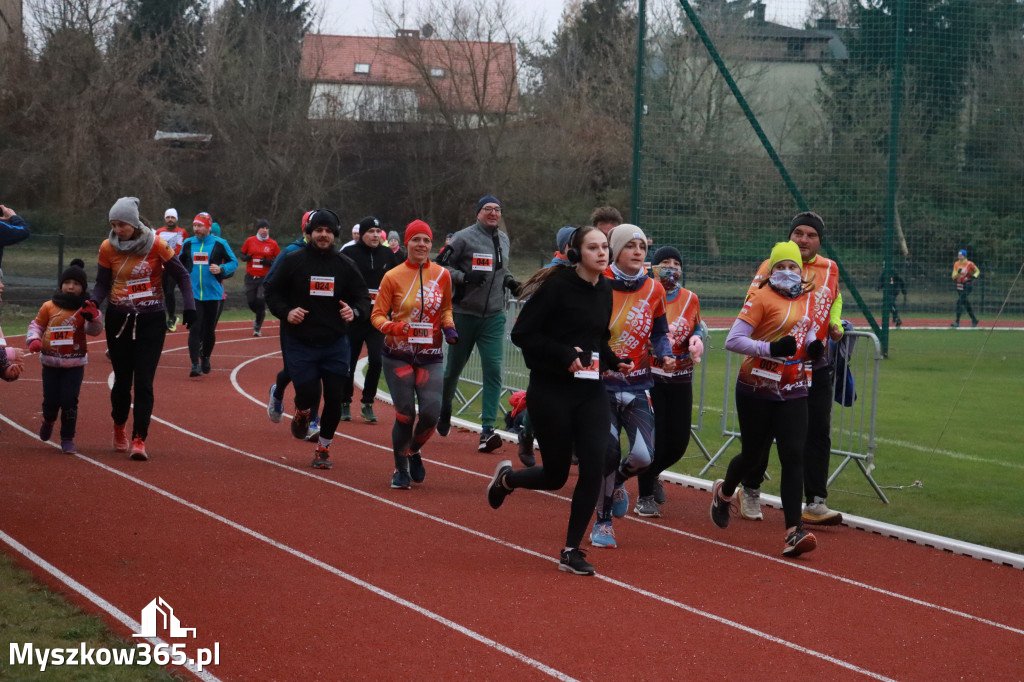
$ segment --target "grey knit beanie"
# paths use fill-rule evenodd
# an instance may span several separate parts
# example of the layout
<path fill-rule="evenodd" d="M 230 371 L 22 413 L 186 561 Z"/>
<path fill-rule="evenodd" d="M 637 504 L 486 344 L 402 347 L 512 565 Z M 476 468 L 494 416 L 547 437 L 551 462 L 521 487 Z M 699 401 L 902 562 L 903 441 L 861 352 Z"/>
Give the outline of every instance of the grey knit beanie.
<path fill-rule="evenodd" d="M 135 197 L 120 197 L 111 208 L 109 212 L 109 221 L 118 220 L 138 228 L 142 227 L 139 217 L 139 199 Z"/>
<path fill-rule="evenodd" d="M 624 246 L 634 239 L 639 239 L 646 244 L 646 237 L 642 230 L 637 226 L 632 224 L 624 223 L 612 229 L 608 235 L 610 255 L 610 262 L 614 263 L 618 256 Z"/>

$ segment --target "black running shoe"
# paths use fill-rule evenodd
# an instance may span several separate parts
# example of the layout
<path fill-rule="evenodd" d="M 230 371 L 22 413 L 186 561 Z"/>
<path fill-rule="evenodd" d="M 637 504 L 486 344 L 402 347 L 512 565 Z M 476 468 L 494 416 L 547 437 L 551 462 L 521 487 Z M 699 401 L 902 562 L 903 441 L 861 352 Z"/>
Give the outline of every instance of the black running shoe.
<path fill-rule="evenodd" d="M 436 430 L 437 434 L 443 437 L 447 437 L 449 435 L 451 428 L 451 411 L 449 407 L 447 410 L 443 409 L 436 426 Z"/>
<path fill-rule="evenodd" d="M 490 453 L 500 448 L 502 443 L 501 438 L 493 429 L 484 429 L 481 433 L 478 449 L 479 452 L 486 453 Z"/>
<path fill-rule="evenodd" d="M 201 369 L 203 374 L 209 374 L 211 371 L 211 365 L 209 357 L 201 357 Z"/>
<path fill-rule="evenodd" d="M 714 484 L 712 490 L 713 498 L 710 509 L 710 519 L 720 528 L 727 528 L 729 524 L 732 504 L 731 500 L 722 498 L 720 491 L 724 482 L 724 479 L 718 479 Z"/>
<path fill-rule="evenodd" d="M 311 413 L 311 409 L 301 410 L 296 408 L 291 424 L 291 431 L 294 437 L 301 440 L 305 440 L 307 436 Z"/>
<path fill-rule="evenodd" d="M 534 439 L 532 433 L 528 434 L 521 431 L 518 435 L 518 456 L 522 464 L 527 467 L 531 467 L 536 465 L 536 458 L 534 452 Z"/>
<path fill-rule="evenodd" d="M 412 482 L 417 483 L 421 483 L 424 481 L 426 472 L 422 460 L 420 453 L 416 452 L 409 455 L 409 472 Z"/>
<path fill-rule="evenodd" d="M 782 553 L 783 557 L 796 557 L 804 553 L 812 551 L 816 548 L 816 539 L 814 535 L 805 531 L 800 527 L 798 527 L 787 535 Z"/>
<path fill-rule="evenodd" d="M 562 550 L 560 554 L 559 571 L 568 572 L 578 575 L 595 575 L 595 568 L 586 560 L 586 554 L 582 549 L 574 548 L 576 549 Z"/>
<path fill-rule="evenodd" d="M 497 466 L 493 477 L 487 489 L 488 502 L 493 509 L 498 509 L 502 504 L 505 498 L 513 492 L 508 488 L 503 484 L 504 478 L 507 474 L 512 472 L 511 460 L 503 460 Z"/>

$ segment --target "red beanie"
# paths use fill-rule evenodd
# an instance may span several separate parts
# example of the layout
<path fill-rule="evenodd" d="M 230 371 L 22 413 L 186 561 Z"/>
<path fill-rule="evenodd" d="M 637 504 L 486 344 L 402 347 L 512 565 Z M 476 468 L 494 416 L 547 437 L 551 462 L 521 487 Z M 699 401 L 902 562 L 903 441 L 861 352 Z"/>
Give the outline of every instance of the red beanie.
<path fill-rule="evenodd" d="M 193 224 L 197 222 L 202 223 L 205 227 L 210 228 L 212 227 L 212 219 L 210 215 L 206 212 L 202 212 L 197 214 L 193 221 Z"/>
<path fill-rule="evenodd" d="M 427 223 L 421 220 L 416 220 L 410 223 L 409 223 L 405 230 L 405 240 L 404 242 L 407 246 L 411 238 L 419 234 L 424 234 L 432 240 L 432 233 L 431 229 Z"/>

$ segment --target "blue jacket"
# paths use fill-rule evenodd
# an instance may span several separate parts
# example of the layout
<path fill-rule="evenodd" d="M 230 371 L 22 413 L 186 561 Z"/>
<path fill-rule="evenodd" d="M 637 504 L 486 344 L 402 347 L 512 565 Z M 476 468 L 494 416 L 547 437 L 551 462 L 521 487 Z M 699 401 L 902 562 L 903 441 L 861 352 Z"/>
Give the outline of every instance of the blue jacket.
<path fill-rule="evenodd" d="M 210 234 L 204 240 L 194 236 L 184 242 L 179 258 L 191 277 L 194 297 L 196 301 L 222 300 L 225 295 L 221 281 L 233 275 L 238 266 L 238 261 L 227 242 L 223 239 Z M 213 276 L 209 271 L 210 264 L 216 264 L 222 266 L 222 273 Z"/>
<path fill-rule="evenodd" d="M 277 270 L 279 265 L 283 260 L 284 256 L 298 249 L 302 248 L 306 245 L 307 241 L 305 237 L 301 237 L 296 239 L 296 240 L 284 248 L 279 256 L 273 262 L 270 269 L 267 274 L 265 280 L 264 285 L 267 286 L 272 276 Z"/>
<path fill-rule="evenodd" d="M 26 239 L 30 236 L 29 226 L 19 215 L 13 215 L 9 220 L 0 220 L 0 263 L 2 263 L 3 251 L 4 247 L 15 244 Z"/>

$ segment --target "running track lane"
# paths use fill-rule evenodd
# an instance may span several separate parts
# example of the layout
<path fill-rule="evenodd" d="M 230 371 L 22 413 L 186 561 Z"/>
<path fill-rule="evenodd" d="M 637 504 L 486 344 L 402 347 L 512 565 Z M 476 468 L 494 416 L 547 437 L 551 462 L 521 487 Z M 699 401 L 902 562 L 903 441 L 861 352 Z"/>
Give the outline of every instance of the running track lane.
<path fill-rule="evenodd" d="M 568 489 L 555 495 L 517 491 L 497 513 L 488 508 L 482 492 L 498 458 L 475 453 L 475 435 L 459 432 L 430 444 L 427 483 L 411 491 L 390 491 L 389 409 L 378 402 L 379 425 L 342 424 L 346 437 L 335 438 L 333 471 L 321 474 L 308 468 L 312 447 L 289 438 L 286 424 L 271 425 L 261 402 L 279 361 L 274 352 L 277 338 L 247 339 L 245 329 L 221 335 L 211 377 L 189 380 L 183 334 L 169 336 L 157 383 L 156 422 L 150 440 L 151 461 L 140 465 L 110 451 L 106 364 L 97 344 L 86 377 L 78 442 L 85 457 L 66 457 L 35 439 L 40 393 L 37 364 L 6 391 L 4 416 L 30 432 L 3 425 L 0 529 L 132 616 L 158 594 L 174 605 L 185 626 L 199 628 L 197 647 L 220 641 L 223 662 L 213 672 L 222 679 L 275 678 L 457 677 L 695 678 L 754 664 L 760 679 L 791 677 L 929 679 L 956 677 L 1018 680 L 1024 673 L 1024 620 L 1022 572 L 842 528 L 819 531 L 820 550 L 796 562 L 776 558 L 781 540 L 781 514 L 769 509 L 762 523 L 736 521 L 721 531 L 707 520 L 707 493 L 670 487 L 665 519 L 652 522 L 617 520 L 620 549 L 590 552 L 601 576 L 595 580 L 558 573 L 552 558 L 564 539 Z M 250 398 L 232 388 L 229 369 L 238 366 L 237 384 Z M 513 445 L 505 445 L 499 454 L 515 460 Z"/>

